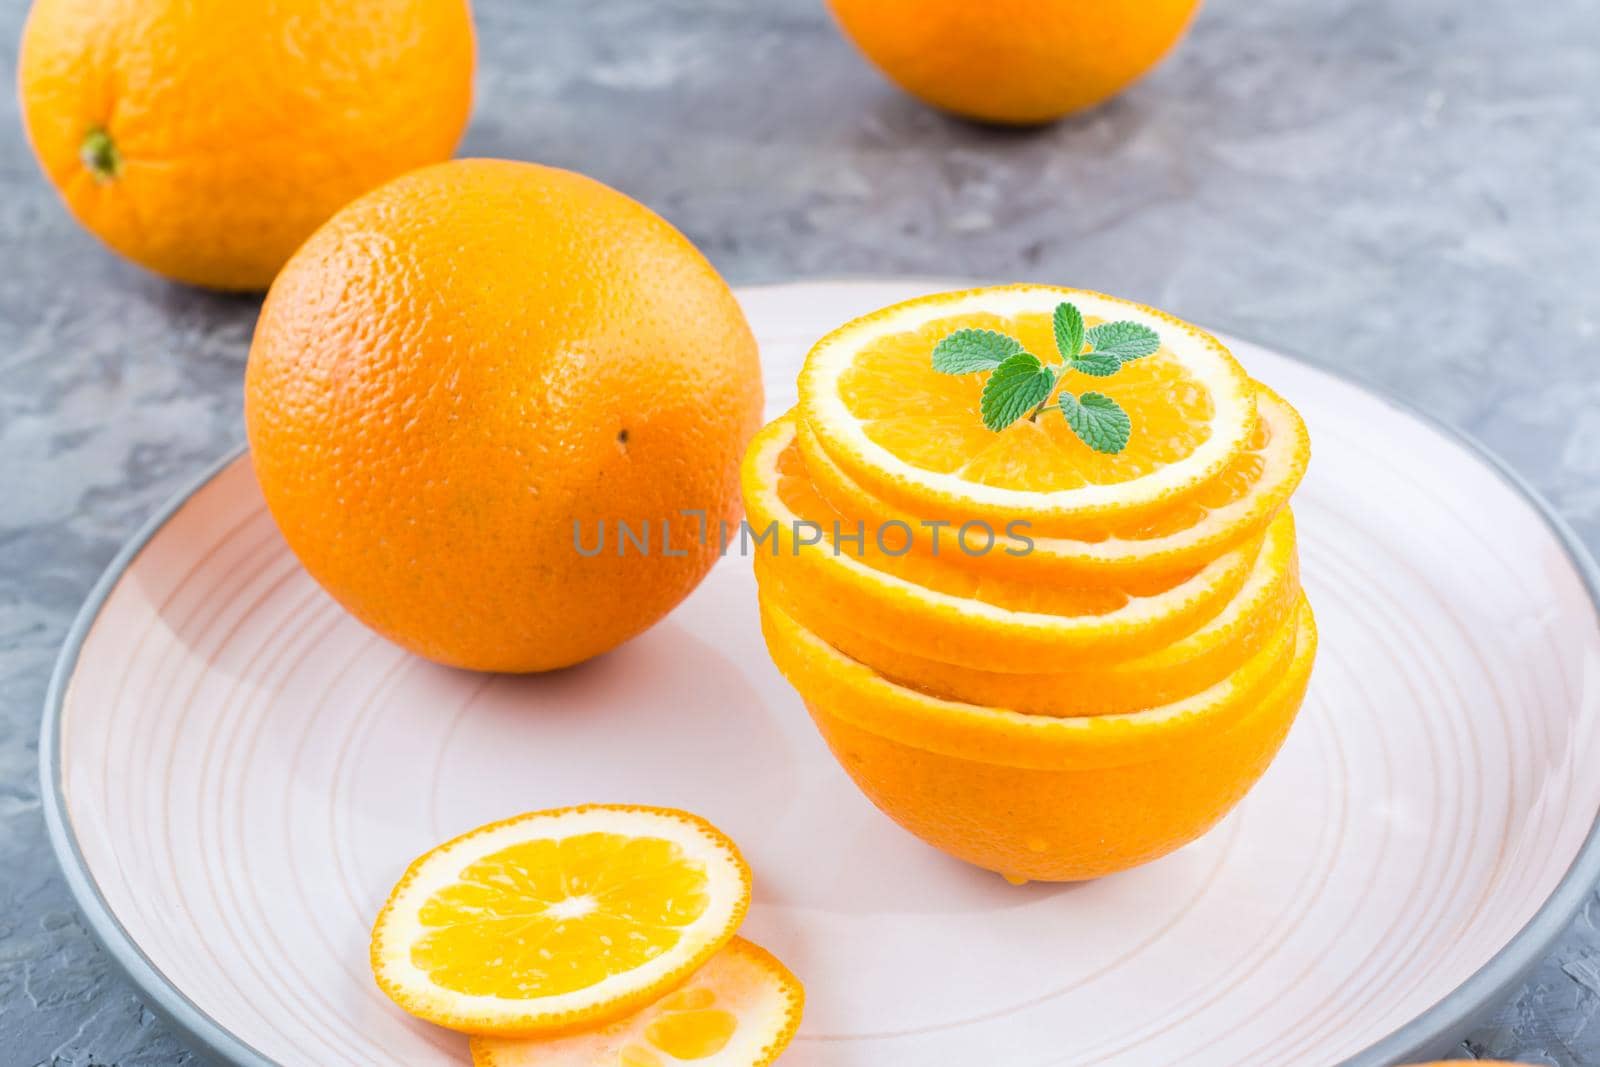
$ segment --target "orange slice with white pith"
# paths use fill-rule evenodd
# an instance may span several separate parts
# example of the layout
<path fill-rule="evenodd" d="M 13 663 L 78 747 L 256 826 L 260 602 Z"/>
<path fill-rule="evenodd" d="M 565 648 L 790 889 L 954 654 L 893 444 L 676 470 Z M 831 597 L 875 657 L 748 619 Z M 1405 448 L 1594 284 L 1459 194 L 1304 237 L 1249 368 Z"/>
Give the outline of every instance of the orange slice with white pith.
<path fill-rule="evenodd" d="M 949 700 L 1039 715 L 1062 716 L 1121 714 L 1167 704 L 1202 691 L 1230 674 L 1258 651 L 1286 624 L 1297 608 L 1300 592 L 1294 522 L 1287 508 L 1272 522 L 1247 581 L 1222 610 L 1193 632 L 1160 649 L 1132 658 L 1079 663 L 1063 669 L 1047 659 L 1028 672 L 1004 672 L 939 661 L 903 644 L 893 633 L 875 634 L 833 610 L 804 583 L 788 584 L 759 556 L 756 562 L 763 597 L 774 599 L 790 617 L 836 649 L 900 685 Z"/>
<path fill-rule="evenodd" d="M 943 699 L 896 683 L 838 650 L 801 625 L 773 599 L 764 597 L 761 604 L 764 637 L 775 664 L 805 701 L 828 707 L 829 713 L 865 729 L 923 750 L 966 760 L 1033 769 L 1081 769 L 1114 766 L 1177 751 L 1194 740 L 1235 720 L 1280 678 L 1294 656 L 1297 629 L 1310 610 L 1301 593 L 1291 619 L 1239 668 L 1207 689 L 1171 703 L 1124 714 L 1056 717 Z"/>
<path fill-rule="evenodd" d="M 475 1067 L 677 1067 L 688 1062 L 698 1067 L 767 1067 L 788 1046 L 800 1022 L 805 992 L 799 980 L 768 951 L 737 936 L 680 987 L 631 1015 L 591 1029 L 541 1038 L 474 1037 L 470 1045 Z"/>
<path fill-rule="evenodd" d="M 401 1008 L 432 1023 L 469 1033 L 526 1036 L 600 1023 L 637 1011 L 680 985 L 730 940 L 747 911 L 751 890 L 750 872 L 732 841 L 703 819 L 682 811 L 621 805 L 589 805 L 527 814 L 482 827 L 437 847 L 412 863 L 375 921 L 370 960 L 377 983 Z"/>
<path fill-rule="evenodd" d="M 1220 611 L 1246 582 L 1262 543 L 1260 535 L 1183 574 L 1151 580 L 1132 578 L 1111 583 L 1041 583 L 979 572 L 952 558 L 930 558 L 918 553 L 897 554 L 870 529 L 858 544 L 831 538 L 836 523 L 855 528 L 816 492 L 795 442 L 796 424 L 792 414 L 767 425 L 751 443 L 741 473 L 747 521 L 756 534 L 772 533 L 763 546 L 753 546 L 760 574 L 770 571 L 789 584 L 803 587 L 828 611 L 899 646 L 947 662 L 998 671 L 1031 671 L 1046 663 L 1061 666 L 1111 657 L 1130 657 L 1153 651 L 1187 634 Z M 823 530 L 822 540 L 809 544 L 812 530 Z"/>
<path fill-rule="evenodd" d="M 966 556 L 974 569 L 1071 581 L 1172 574 L 1197 567 L 1218 554 L 1260 533 L 1284 506 L 1306 472 L 1311 450 L 1305 424 L 1293 407 L 1265 386 L 1252 382 L 1257 405 L 1257 421 L 1245 446 L 1216 476 L 1175 503 L 1155 513 L 1085 525 L 1075 537 L 1049 536 L 1025 524 L 994 529 L 999 548 Z M 932 550 L 932 515 L 912 515 L 869 493 L 834 461 L 810 427 L 802 422 L 798 426 L 797 445 L 819 494 L 842 515 L 875 527 L 898 521 L 915 534 L 919 551 Z M 962 516 L 944 516 L 943 544 L 950 545 L 963 525 Z M 1027 536 L 1026 554 L 1004 551 L 1024 544 L 1006 537 L 1009 529 Z M 986 547 L 986 534 L 981 525 L 971 528 L 971 544 Z"/>
<path fill-rule="evenodd" d="M 1088 524 L 1154 515 L 1176 505 L 1221 473 L 1248 444 L 1256 423 L 1256 395 L 1245 372 L 1225 347 L 1208 333 L 1156 309 L 1089 291 L 1038 285 L 1015 285 L 939 294 L 901 303 L 848 323 L 819 341 L 808 354 L 799 381 L 799 414 L 825 452 L 863 489 L 894 507 L 922 516 L 984 520 L 999 526 L 1016 519 L 1033 522 L 1039 534 L 1074 536 Z M 932 367 L 932 351 L 939 341 L 958 330 L 977 328 L 1004 332 L 1046 363 L 1056 363 L 1052 314 L 1061 302 L 1074 303 L 1090 326 L 1107 321 L 1132 321 L 1156 330 L 1162 347 L 1105 379 L 1070 370 L 1060 384 L 1076 394 L 1091 389 L 1113 397 L 1130 416 L 1134 433 L 1124 449 L 1113 455 L 1096 452 L 1077 438 L 1058 411 L 1019 421 L 998 432 L 986 428 L 978 412 L 986 374 L 942 375 Z"/>

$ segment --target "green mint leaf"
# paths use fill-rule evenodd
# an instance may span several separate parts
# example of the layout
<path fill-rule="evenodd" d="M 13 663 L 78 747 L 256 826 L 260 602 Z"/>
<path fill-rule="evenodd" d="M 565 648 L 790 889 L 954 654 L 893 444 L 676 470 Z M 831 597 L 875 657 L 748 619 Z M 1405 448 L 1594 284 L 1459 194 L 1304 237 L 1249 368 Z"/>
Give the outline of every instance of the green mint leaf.
<path fill-rule="evenodd" d="M 1077 398 L 1066 392 L 1060 395 L 1059 405 L 1071 429 L 1091 449 L 1106 454 L 1120 454 L 1131 436 L 1131 419 L 1118 403 L 1110 397 L 1097 392 L 1087 392 Z"/>
<path fill-rule="evenodd" d="M 935 346 L 932 356 L 933 370 L 949 374 L 961 374 L 994 369 L 1007 359 L 1024 351 L 1022 344 L 1014 338 L 1000 332 L 983 329 L 963 329 L 948 335 Z"/>
<path fill-rule="evenodd" d="M 985 385 L 980 401 L 980 410 L 984 424 L 990 429 L 998 432 L 1020 419 L 1048 398 L 1055 381 L 1055 375 L 1030 353 L 1021 352 L 1008 358 L 995 368 Z"/>
<path fill-rule="evenodd" d="M 1155 331 L 1141 324 L 1128 321 L 1120 321 L 1100 324 L 1089 329 L 1086 333 L 1086 338 L 1096 352 L 1115 356 L 1120 362 L 1129 362 L 1152 354 L 1160 348 L 1159 338 Z"/>
<path fill-rule="evenodd" d="M 1072 303 L 1062 302 L 1055 309 L 1053 319 L 1055 340 L 1062 359 L 1067 362 L 1074 361 L 1082 350 L 1085 338 L 1084 320 L 1078 309 Z"/>
<path fill-rule="evenodd" d="M 1069 364 L 1072 370 L 1098 377 L 1106 377 L 1114 374 L 1122 367 L 1122 361 L 1113 354 L 1101 351 L 1092 351 L 1079 356 Z"/>

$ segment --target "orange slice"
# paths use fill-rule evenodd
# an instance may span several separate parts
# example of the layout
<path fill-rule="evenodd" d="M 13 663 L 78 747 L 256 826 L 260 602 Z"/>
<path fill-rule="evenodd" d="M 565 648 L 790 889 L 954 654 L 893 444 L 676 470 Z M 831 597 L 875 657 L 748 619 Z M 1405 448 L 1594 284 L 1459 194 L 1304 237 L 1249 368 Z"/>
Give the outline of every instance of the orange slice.
<path fill-rule="evenodd" d="M 795 441 L 797 427 L 791 415 L 767 425 L 751 443 L 741 474 L 748 523 L 756 535 L 766 538 L 754 552 L 789 585 L 807 588 L 830 611 L 869 633 L 889 635 L 898 647 L 917 650 L 930 658 L 991 670 L 1024 672 L 1037 670 L 1041 663 L 1067 664 L 1095 657 L 1125 658 L 1153 651 L 1187 634 L 1220 611 L 1247 580 L 1262 541 L 1259 537 L 1223 553 L 1194 572 L 1158 580 L 1073 585 L 1009 579 L 980 573 L 958 563 L 911 553 L 897 555 L 892 531 L 879 544 L 878 530 L 867 529 L 859 545 L 845 542 L 838 532 L 861 529 L 828 506 L 812 484 Z M 808 543 L 812 530 L 821 532 L 821 541 Z"/>
<path fill-rule="evenodd" d="M 1245 584 L 1221 612 L 1192 633 L 1163 648 L 1135 658 L 1085 663 L 1072 668 L 1008 673 L 940 662 L 898 644 L 895 633 L 871 634 L 831 610 L 804 583 L 792 586 L 780 579 L 770 561 L 757 556 L 756 565 L 762 591 L 795 620 L 840 651 L 903 686 L 946 699 L 1040 715 L 1061 716 L 1115 714 L 1150 708 L 1195 694 L 1227 676 L 1258 651 L 1291 618 L 1300 597 L 1293 515 L 1285 508 L 1268 529 L 1262 549 Z"/>
<path fill-rule="evenodd" d="M 916 515 L 986 520 L 1000 527 L 1014 519 L 1030 520 L 1038 533 L 1070 536 L 1087 521 L 1148 515 L 1174 505 L 1222 472 L 1247 444 L 1256 421 L 1255 396 L 1246 374 L 1225 347 L 1208 333 L 1155 309 L 1094 292 L 1037 285 L 1016 285 L 933 295 L 902 303 L 848 323 L 819 341 L 808 354 L 799 379 L 800 416 L 841 469 L 874 496 Z M 1097 453 L 1076 438 L 1059 412 L 1017 422 L 997 433 L 985 428 L 978 411 L 985 374 L 949 375 L 933 371 L 930 354 L 941 339 L 960 328 L 983 328 L 1007 332 L 1046 363 L 1057 363 L 1051 314 L 1062 301 L 1074 302 L 1089 324 L 1126 319 L 1151 327 L 1161 336 L 1162 349 L 1102 379 L 1071 371 L 1062 385 L 1075 393 L 1096 390 L 1116 399 L 1133 420 L 1133 438 L 1119 455 Z"/>
<path fill-rule="evenodd" d="M 732 937 L 749 906 L 751 875 L 733 842 L 706 821 L 684 811 L 617 805 L 590 805 L 531 813 L 481 827 L 432 850 L 411 864 L 376 920 L 371 943 L 371 966 L 380 988 L 405 1011 L 439 1025 L 471 1033 L 525 1036 L 607 1021 L 640 1009 L 684 981 Z"/>
<path fill-rule="evenodd" d="M 897 684 L 836 649 L 797 622 L 769 597 L 762 601 L 763 632 L 774 663 L 807 703 L 825 707 L 830 714 L 874 733 L 915 748 L 965 760 L 1023 768 L 1048 769 L 1107 767 L 1144 760 L 1175 751 L 1206 732 L 1225 728 L 1275 684 L 1294 655 L 1298 631 L 1310 623 L 1310 609 L 1302 594 L 1295 617 L 1235 672 L 1202 692 L 1163 706 L 1124 714 L 1054 717 L 946 700 Z"/>
<path fill-rule="evenodd" d="M 1253 382 L 1257 405 L 1256 423 L 1245 447 L 1218 475 L 1176 503 L 1155 514 L 1102 522 L 1097 530 L 1086 527 L 1075 539 L 1036 534 L 1026 522 L 992 529 L 981 523 L 967 527 L 961 518 L 946 517 L 944 528 L 926 526 L 927 517 L 896 509 L 866 491 L 831 458 L 808 425 L 798 425 L 798 447 L 819 494 L 841 515 L 877 526 L 898 520 L 916 535 L 917 549 L 928 554 L 938 547 L 976 568 L 1057 579 L 1158 576 L 1196 568 L 1223 551 L 1259 534 L 1286 503 L 1304 475 L 1311 454 L 1304 422 L 1293 408 L 1267 387 Z"/>
<path fill-rule="evenodd" d="M 804 998 L 803 986 L 787 968 L 766 950 L 737 936 L 679 988 L 633 1014 L 591 1030 L 535 1039 L 475 1037 L 470 1044 L 475 1067 L 671 1067 L 688 1062 L 700 1067 L 764 1067 L 775 1060 L 792 1039 L 800 1021 Z"/>

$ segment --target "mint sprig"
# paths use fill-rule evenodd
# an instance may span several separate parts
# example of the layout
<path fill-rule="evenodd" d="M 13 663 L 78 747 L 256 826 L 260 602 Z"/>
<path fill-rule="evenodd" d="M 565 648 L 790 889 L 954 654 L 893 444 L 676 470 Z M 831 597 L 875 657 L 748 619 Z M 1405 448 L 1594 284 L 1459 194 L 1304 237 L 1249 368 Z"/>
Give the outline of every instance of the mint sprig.
<path fill-rule="evenodd" d="M 1124 364 L 1154 354 L 1160 347 L 1159 335 L 1149 327 L 1130 321 L 1109 322 L 1086 328 L 1081 312 L 1071 302 L 1061 302 L 1053 312 L 1053 333 L 1061 364 L 1048 366 L 1010 335 L 987 329 L 963 329 L 946 336 L 933 349 L 932 364 L 937 372 L 956 374 L 989 371 L 980 400 L 980 414 L 986 427 L 997 432 L 1025 417 L 1034 422 L 1048 405 L 1055 389 L 1069 370 L 1103 378 L 1116 374 Z M 1106 454 L 1119 454 L 1131 439 L 1132 422 L 1125 410 L 1112 398 L 1100 392 L 1071 393 L 1062 390 L 1055 402 L 1073 433 L 1091 449 Z"/>

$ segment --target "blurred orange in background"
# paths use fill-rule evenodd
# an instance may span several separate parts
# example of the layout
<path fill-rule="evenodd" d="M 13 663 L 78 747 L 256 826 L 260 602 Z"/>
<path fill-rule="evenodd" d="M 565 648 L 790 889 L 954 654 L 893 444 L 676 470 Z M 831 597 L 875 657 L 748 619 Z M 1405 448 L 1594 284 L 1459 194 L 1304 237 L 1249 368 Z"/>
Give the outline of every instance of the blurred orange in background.
<path fill-rule="evenodd" d="M 1108 100 L 1153 67 L 1183 34 L 1200 0 L 957 0 L 827 0 L 845 33 L 888 78 L 926 103 L 966 117 L 996 123 L 1025 125 L 1051 121 Z"/>

